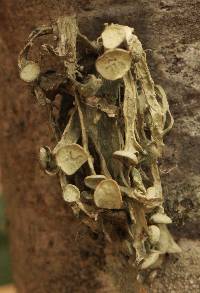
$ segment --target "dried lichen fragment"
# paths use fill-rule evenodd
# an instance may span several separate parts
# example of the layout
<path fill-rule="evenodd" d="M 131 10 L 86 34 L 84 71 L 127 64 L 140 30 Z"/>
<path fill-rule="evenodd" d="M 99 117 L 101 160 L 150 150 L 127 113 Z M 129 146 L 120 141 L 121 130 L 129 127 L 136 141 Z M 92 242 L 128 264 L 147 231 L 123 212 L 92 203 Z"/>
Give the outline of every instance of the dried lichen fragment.
<path fill-rule="evenodd" d="M 128 43 L 129 43 L 133 36 L 132 34 L 134 30 L 134 29 L 127 26 L 125 26 L 117 24 L 113 24 L 109 25 L 106 25 L 106 26 L 101 36 L 104 48 L 109 49 L 113 49 L 119 47 L 123 44 L 122 43 L 126 41 Z"/>
<path fill-rule="evenodd" d="M 97 40 L 91 41 L 78 30 L 76 16 L 60 16 L 53 25 L 36 28 L 30 35 L 25 46 L 19 55 L 18 64 L 21 78 L 30 83 L 39 104 L 47 109 L 50 125 L 54 134 L 55 146 L 52 152 L 49 147 L 41 147 L 40 152 L 40 162 L 46 173 L 53 175 L 58 174 L 64 199 L 73 209 L 74 214 L 78 217 L 96 233 L 103 232 L 107 240 L 112 242 L 111 234 L 116 234 L 118 224 L 113 220 L 123 213 L 123 220 L 119 228 L 123 230 L 123 235 L 121 251 L 130 257 L 129 262 L 141 269 L 151 268 L 158 264 L 163 254 L 168 253 L 179 253 L 180 249 L 173 239 L 166 225 L 173 221 L 166 215 L 162 206 L 163 202 L 163 195 L 158 160 L 162 155 L 164 144 L 164 136 L 172 127 L 173 121 L 166 95 L 162 87 L 154 83 L 147 64 L 146 55 L 141 43 L 131 27 L 116 24 L 106 25 L 104 30 Z M 58 43 L 54 46 L 50 43 L 42 45 L 44 52 L 56 59 L 59 65 L 55 71 L 49 70 L 44 72 L 43 65 L 29 59 L 28 55 L 38 37 L 46 36 L 45 43 L 49 34 L 53 35 L 53 39 Z M 108 223 L 104 220 L 109 214 Z M 61 105 L 57 103 L 61 97 Z M 58 115 L 53 114 L 57 111 Z"/>
<path fill-rule="evenodd" d="M 160 233 L 160 237 L 158 245 L 158 250 L 159 248 L 160 253 L 164 254 L 167 253 L 181 253 L 181 248 L 176 244 L 169 231 L 166 225 L 164 224 L 159 224 Z"/>
<path fill-rule="evenodd" d="M 136 35 L 132 35 L 127 42 L 128 45 L 128 49 L 131 53 L 133 60 L 133 61 L 137 62 L 142 58 L 144 54 L 144 49 L 143 51 L 142 45 L 137 36 Z"/>
<path fill-rule="evenodd" d="M 107 179 L 100 182 L 96 188 L 94 194 L 94 201 L 97 207 L 107 209 L 120 209 L 122 205 L 122 199 L 120 190 L 118 185 L 115 181 L 111 179 Z"/>
<path fill-rule="evenodd" d="M 140 203 L 142 203 L 145 207 L 154 208 L 160 205 L 161 203 L 161 202 L 160 198 L 156 197 L 150 199 L 148 198 L 142 193 L 138 191 L 137 190 L 130 187 L 120 186 L 120 188 L 121 192 L 122 192 L 130 198 L 134 199 L 135 200 Z"/>
<path fill-rule="evenodd" d="M 31 61 L 29 62 L 25 65 L 22 68 L 20 72 L 20 77 L 23 81 L 28 82 L 32 82 L 38 78 L 40 73 L 40 68 L 39 64 L 38 64 L 34 62 Z"/>
<path fill-rule="evenodd" d="M 130 233 L 132 237 L 132 245 L 135 250 L 136 256 L 136 264 L 140 264 L 146 256 L 146 252 L 144 242 L 145 241 L 144 234 L 148 232 L 148 228 L 147 223 L 145 216 L 145 211 L 141 203 L 136 203 L 130 200 L 128 202 L 130 217 L 133 218 L 133 222 L 130 226 Z"/>
<path fill-rule="evenodd" d="M 78 202 L 80 199 L 80 192 L 78 188 L 76 186 L 72 184 L 67 184 L 63 190 L 63 199 L 67 202 L 71 203 L 74 202 Z"/>
<path fill-rule="evenodd" d="M 141 265 L 141 269 L 143 270 L 148 268 L 152 266 L 152 265 L 156 263 L 159 257 L 159 253 L 160 255 L 159 251 L 151 251 L 149 255 L 145 258 Z"/>
<path fill-rule="evenodd" d="M 89 75 L 87 78 L 87 81 L 84 83 L 77 83 L 76 81 L 76 86 L 78 91 L 80 95 L 86 98 L 89 97 L 95 96 L 99 89 L 101 88 L 102 84 L 102 79 L 100 78 L 95 78 L 97 77 L 93 75 Z"/>
<path fill-rule="evenodd" d="M 140 173 L 136 168 L 132 168 L 131 170 L 131 174 L 132 176 L 133 182 L 137 189 L 144 193 L 146 193 L 146 189 L 143 183 L 141 174 Z"/>
<path fill-rule="evenodd" d="M 40 163 L 42 167 L 48 175 L 56 175 L 58 172 L 58 166 L 57 168 L 55 160 L 50 149 L 48 146 L 43 146 L 45 147 L 41 147 L 39 153 L 39 157 Z"/>
<path fill-rule="evenodd" d="M 106 27 L 101 36 L 102 37 L 103 45 L 106 49 L 113 49 L 119 47 L 121 44 L 125 39 L 125 32 L 120 25 L 114 24 L 107 26 Z"/>
<path fill-rule="evenodd" d="M 164 120 L 164 116 L 162 110 L 162 109 L 156 98 L 156 95 L 154 83 L 149 71 L 148 66 L 146 62 L 146 57 L 145 52 L 140 59 L 135 65 L 136 73 L 137 76 L 140 81 L 143 95 L 144 94 L 146 102 L 148 106 L 149 112 L 149 118 L 147 122 L 151 131 L 151 139 L 153 143 L 156 147 L 155 149 L 156 153 L 156 157 L 160 157 L 162 155 L 163 145 L 164 147 L 163 140 Z"/>
<path fill-rule="evenodd" d="M 109 50 L 107 51 L 101 56 L 97 59 L 96 64 L 96 68 L 97 70 L 103 77 L 104 78 L 108 80 L 115 80 L 123 77 L 131 67 L 131 56 L 129 52 L 125 50 L 121 49 L 112 49 L 114 50 Z"/>
<path fill-rule="evenodd" d="M 92 189 L 95 189 L 99 183 L 103 180 L 104 180 L 107 178 L 103 175 L 91 175 L 86 177 L 85 176 L 84 182 L 86 186 Z"/>
<path fill-rule="evenodd" d="M 164 118 L 163 125 L 165 126 L 163 131 L 163 135 L 167 134 L 172 127 L 174 123 L 174 120 L 170 111 L 169 106 L 167 99 L 167 97 L 165 92 L 163 88 L 159 85 L 155 85 L 155 87 L 156 95 L 160 97 L 162 102 L 161 103 L 161 107 L 163 115 L 163 120 Z M 170 121 L 167 121 L 167 117 L 168 119 Z M 167 123 L 167 127 L 166 125 Z"/>
<path fill-rule="evenodd" d="M 77 144 L 69 144 L 58 149 L 55 154 L 55 158 L 58 166 L 61 168 L 64 173 L 68 175 L 72 175 L 88 160 L 88 156 L 87 154 L 81 146 Z"/>
<path fill-rule="evenodd" d="M 77 110 L 75 109 L 73 109 L 68 123 L 64 131 L 60 140 L 55 147 L 53 151 L 54 155 L 56 153 L 58 149 L 64 146 L 71 144 L 75 144 L 78 140 L 80 136 L 81 133 L 79 125 L 77 119 L 78 121 L 78 117 Z"/>
<path fill-rule="evenodd" d="M 147 188 L 146 193 L 147 198 L 150 198 L 148 199 L 156 197 L 157 191 L 155 186 L 154 186 Z"/>
<path fill-rule="evenodd" d="M 74 78 L 75 73 L 77 64 L 76 55 L 76 43 L 78 31 L 76 18 L 74 15 L 68 17 L 64 16 L 58 18 L 56 25 L 54 25 L 54 31 L 58 38 L 58 43 L 56 48 L 54 51 L 58 56 L 62 57 L 66 57 L 65 63 L 64 63 L 66 68 L 67 76 L 71 78 Z"/>
<path fill-rule="evenodd" d="M 113 155 L 118 158 L 121 159 L 129 160 L 129 162 L 133 165 L 137 165 L 138 163 L 137 154 L 138 152 L 141 148 L 137 142 L 136 139 L 134 131 L 135 130 L 136 108 L 136 90 L 132 76 L 131 72 L 128 72 L 124 77 L 125 90 L 124 97 L 124 101 L 123 110 L 125 126 L 125 145 L 124 150 L 120 150 L 115 152 Z"/>
<path fill-rule="evenodd" d="M 155 225 L 150 225 L 148 228 L 148 233 L 149 239 L 152 244 L 155 244 L 159 241 L 160 237 L 160 229 Z"/>
<path fill-rule="evenodd" d="M 81 127 L 82 137 L 83 148 L 88 157 L 88 163 L 90 170 L 91 173 L 95 175 L 96 173 L 94 169 L 93 159 L 89 151 L 88 142 L 88 136 L 85 124 L 85 117 L 84 117 L 80 101 L 79 97 L 75 92 L 75 101 L 77 105 L 78 109 L 79 116 L 80 122 Z"/>
<path fill-rule="evenodd" d="M 172 222 L 172 220 L 165 214 L 159 213 L 154 214 L 151 218 L 150 217 L 151 222 L 161 224 L 171 224 Z"/>
<path fill-rule="evenodd" d="M 113 118 L 117 117 L 119 113 L 119 111 L 118 107 L 112 104 L 108 103 L 108 102 L 105 98 L 101 98 L 96 96 L 91 96 L 87 98 L 82 101 L 88 106 L 92 108 L 96 108 L 96 109 L 101 111 L 107 114 L 109 116 L 107 117 Z"/>

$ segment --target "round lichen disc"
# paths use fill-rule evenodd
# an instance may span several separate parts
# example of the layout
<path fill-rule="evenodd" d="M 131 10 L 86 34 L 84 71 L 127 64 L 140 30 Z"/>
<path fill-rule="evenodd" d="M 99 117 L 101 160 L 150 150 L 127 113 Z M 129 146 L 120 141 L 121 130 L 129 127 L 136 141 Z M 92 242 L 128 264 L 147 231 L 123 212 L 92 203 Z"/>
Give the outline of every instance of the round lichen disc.
<path fill-rule="evenodd" d="M 131 61 L 132 61 L 130 53 L 128 51 L 121 49 L 116 49 L 112 50 L 107 51 L 101 56 L 96 60 L 96 68 L 98 72 L 102 75 L 102 77 L 108 80 L 116 80 L 122 78 L 127 72 L 130 69 L 131 65 Z"/>
<path fill-rule="evenodd" d="M 108 49 L 112 49 L 116 48 L 125 40 L 126 36 L 125 31 L 122 26 L 116 24 L 112 24 L 112 25 L 107 26 L 103 32 L 102 35 L 103 46 Z"/>
<path fill-rule="evenodd" d="M 171 224 L 172 222 L 171 218 L 169 217 L 165 214 L 159 213 L 155 213 L 157 214 L 152 215 L 150 219 L 152 221 L 150 222 L 161 224 Z"/>
<path fill-rule="evenodd" d="M 86 177 L 85 176 L 84 182 L 86 186 L 92 189 L 95 189 L 99 183 L 103 180 L 104 180 L 107 178 L 103 175 L 91 175 Z"/>
<path fill-rule="evenodd" d="M 68 175 L 72 175 L 86 162 L 88 158 L 87 154 L 83 148 L 80 145 L 76 144 L 72 144 L 64 146 L 57 150 L 56 154 L 55 154 L 57 165 L 61 168 L 64 173 Z"/>
<path fill-rule="evenodd" d="M 63 190 L 63 197 L 66 202 L 75 202 L 79 201 L 80 197 L 80 192 L 79 190 L 75 185 L 71 184 L 67 184 L 65 188 Z"/>
<path fill-rule="evenodd" d="M 94 194 L 94 199 L 96 206 L 100 208 L 111 209 L 120 209 L 122 205 L 122 198 L 119 186 L 118 185 L 115 180 L 110 179 L 106 179 L 106 180 L 101 181 L 96 188 Z"/>
<path fill-rule="evenodd" d="M 49 147 L 47 146 L 43 146 L 45 147 L 41 147 L 39 153 L 39 157 L 40 163 L 44 170 L 45 169 L 48 167 L 48 163 L 50 159 L 51 153 L 51 151 Z"/>
<path fill-rule="evenodd" d="M 58 168 L 55 162 L 54 158 L 50 149 L 48 146 L 45 146 L 40 148 L 39 157 L 40 162 L 41 166 L 45 171 L 45 173 L 46 173 L 51 176 L 56 175 L 58 172 Z"/>
<path fill-rule="evenodd" d="M 20 78 L 26 82 L 31 82 L 37 79 L 40 73 L 40 68 L 38 64 L 34 62 L 31 61 L 27 63 L 22 69 L 20 73 Z"/>
<path fill-rule="evenodd" d="M 131 164 L 135 166 L 136 165 L 138 164 L 138 160 L 136 155 L 135 154 L 135 153 L 129 151 L 119 150 L 121 151 L 117 151 L 113 153 L 113 156 L 118 159 L 121 160 L 128 160 Z"/>

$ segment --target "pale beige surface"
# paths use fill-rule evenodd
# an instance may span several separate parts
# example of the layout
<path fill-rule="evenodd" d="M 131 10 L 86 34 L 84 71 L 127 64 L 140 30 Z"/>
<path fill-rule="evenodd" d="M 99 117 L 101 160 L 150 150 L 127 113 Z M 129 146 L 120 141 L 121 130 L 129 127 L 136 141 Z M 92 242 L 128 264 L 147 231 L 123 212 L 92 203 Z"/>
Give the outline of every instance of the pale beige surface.
<path fill-rule="evenodd" d="M 0 287 L 0 293 L 17 293 L 15 287 L 11 285 L 6 285 L 8 286 L 4 286 Z"/>

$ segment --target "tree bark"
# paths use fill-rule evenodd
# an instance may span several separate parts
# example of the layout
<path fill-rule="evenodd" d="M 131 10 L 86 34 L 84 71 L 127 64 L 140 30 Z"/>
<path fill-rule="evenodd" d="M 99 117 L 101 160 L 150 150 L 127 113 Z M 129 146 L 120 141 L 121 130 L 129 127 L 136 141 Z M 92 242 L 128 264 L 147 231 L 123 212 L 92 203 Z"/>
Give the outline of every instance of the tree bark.
<path fill-rule="evenodd" d="M 20 293 L 73 292 L 126 293 L 143 292 L 136 279 L 135 273 L 123 262 L 116 245 L 106 243 L 101 234 L 98 238 L 76 219 L 62 199 L 58 181 L 45 175 L 39 166 L 37 155 L 41 145 L 53 145 L 45 111 L 39 107 L 27 86 L 19 80 L 17 66 L 17 56 L 31 30 L 36 26 L 53 22 L 59 16 L 76 12 L 78 18 L 80 30 L 92 39 L 99 35 L 105 22 L 113 22 L 133 26 L 143 43 L 147 53 L 154 79 L 157 83 L 161 84 L 168 94 L 171 108 L 175 119 L 175 127 L 167 139 L 165 157 L 161 164 L 163 185 L 166 196 L 166 208 L 174 220 L 173 231 L 177 238 L 189 238 L 194 240 L 181 240 L 183 251 L 182 260 L 189 259 L 188 263 L 178 260 L 178 267 L 170 260 L 161 272 L 159 277 L 151 288 L 151 292 L 185 292 L 188 279 L 184 277 L 188 270 L 189 264 L 193 262 L 193 292 L 199 292 L 198 269 L 197 256 L 200 250 L 197 242 L 198 236 L 199 211 L 198 194 L 200 190 L 199 179 L 199 154 L 198 150 L 200 142 L 199 113 L 199 80 L 197 76 L 200 70 L 199 56 L 200 42 L 199 20 L 200 2 L 196 0 L 146 1 L 99 0 L 91 1 L 86 0 L 26 1 L 2 0 L 0 10 L 0 62 L 1 100 L 0 107 L 1 141 L 0 147 L 3 188 L 6 198 L 8 221 L 10 236 L 14 279 Z M 188 242 L 195 249 L 193 254 L 187 254 Z M 177 278 L 172 278 L 168 268 L 172 269 Z M 182 274 L 177 274 L 177 268 L 182 269 Z"/>

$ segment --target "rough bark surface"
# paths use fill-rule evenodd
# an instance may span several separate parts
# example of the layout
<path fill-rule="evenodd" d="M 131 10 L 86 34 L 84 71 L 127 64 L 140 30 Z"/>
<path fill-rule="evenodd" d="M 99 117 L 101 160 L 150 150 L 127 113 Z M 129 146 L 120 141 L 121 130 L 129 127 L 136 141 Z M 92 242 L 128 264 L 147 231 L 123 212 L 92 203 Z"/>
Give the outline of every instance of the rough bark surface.
<path fill-rule="evenodd" d="M 138 284 L 133 285 L 134 276 L 124 272 L 127 268 L 125 264 L 120 264 L 120 256 L 117 256 L 117 248 L 106 247 L 102 236 L 97 239 L 75 219 L 70 210 L 63 201 L 57 180 L 47 177 L 40 169 L 37 156 L 40 145 L 52 145 L 51 136 L 45 112 L 39 108 L 26 84 L 19 80 L 17 68 L 17 56 L 31 30 L 38 25 L 47 24 L 59 16 L 73 12 L 77 13 L 81 30 L 92 39 L 99 34 L 105 22 L 116 22 L 134 27 L 146 50 L 155 82 L 160 83 L 167 92 L 171 109 L 175 120 L 175 126 L 167 138 L 165 156 L 160 166 L 166 199 L 165 205 L 169 214 L 173 219 L 172 231 L 179 241 L 184 253 L 178 258 L 170 257 L 159 273 L 154 285 L 150 285 L 150 292 L 187 292 L 192 288 L 192 292 L 200 292 L 200 276 L 198 266 L 200 248 L 198 231 L 200 198 L 200 155 L 198 151 L 200 146 L 200 108 L 199 97 L 200 87 L 199 83 L 200 63 L 200 21 L 199 17 L 200 7 L 200 0 L 131 1 L 113 0 L 79 1 L 59 0 L 55 1 L 19 0 L 1 0 L 0 13 L 1 24 L 0 29 L 0 65 L 1 99 L 0 108 L 1 142 L 0 146 L 3 187 L 7 203 L 7 212 L 9 221 L 14 277 L 20 293 L 73 292 L 121 292 L 139 292 Z"/>

